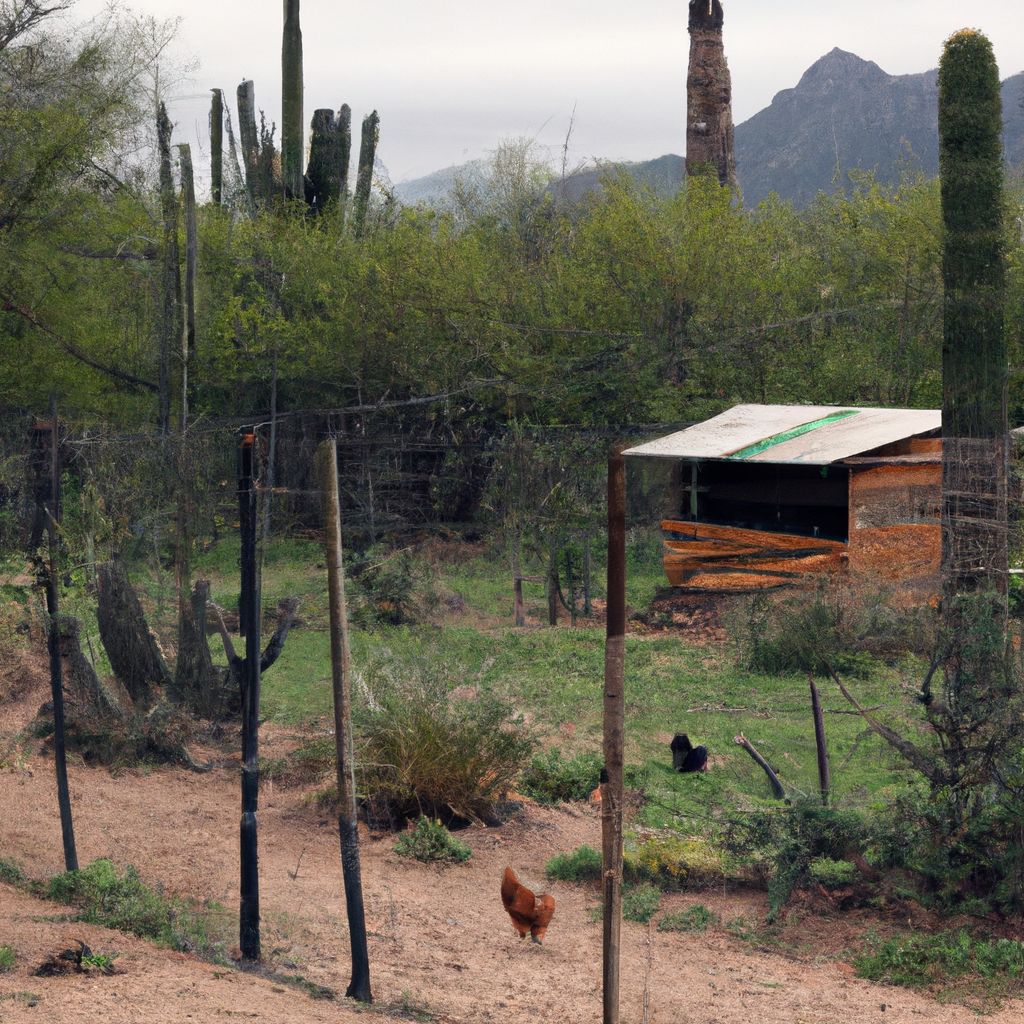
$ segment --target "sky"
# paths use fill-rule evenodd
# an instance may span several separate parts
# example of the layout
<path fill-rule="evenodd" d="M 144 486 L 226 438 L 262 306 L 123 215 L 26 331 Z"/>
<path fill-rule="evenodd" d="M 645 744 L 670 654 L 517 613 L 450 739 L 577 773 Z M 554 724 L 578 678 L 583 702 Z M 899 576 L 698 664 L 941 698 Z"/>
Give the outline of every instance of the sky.
<path fill-rule="evenodd" d="M 379 156 L 395 183 L 488 154 L 504 139 L 527 137 L 559 161 L 570 125 L 568 160 L 570 168 L 591 159 L 640 160 L 685 150 L 685 88 L 688 52 L 687 3 L 682 0 L 415 0 L 346 4 L 337 0 L 302 0 L 306 124 L 316 107 L 352 106 L 354 135 L 361 117 L 376 108 L 382 117 Z M 807 66 L 836 46 L 873 61 L 892 74 L 916 73 L 937 65 L 944 38 L 968 23 L 991 38 L 1003 78 L 1024 70 L 1024 28 L 1020 0 L 895 0 L 871 3 L 825 0 L 724 0 L 726 53 L 732 74 L 734 122 L 738 124 L 769 104 L 777 91 L 794 86 Z M 177 57 L 197 59 L 198 68 L 175 88 L 168 104 L 179 141 L 191 141 L 198 170 L 208 161 L 209 88 L 221 87 L 233 105 L 236 86 L 244 78 L 254 79 L 257 104 L 279 125 L 282 0 L 136 0 L 127 7 L 161 18 L 178 17 Z M 107 0 L 77 0 L 78 18 L 101 11 Z"/>

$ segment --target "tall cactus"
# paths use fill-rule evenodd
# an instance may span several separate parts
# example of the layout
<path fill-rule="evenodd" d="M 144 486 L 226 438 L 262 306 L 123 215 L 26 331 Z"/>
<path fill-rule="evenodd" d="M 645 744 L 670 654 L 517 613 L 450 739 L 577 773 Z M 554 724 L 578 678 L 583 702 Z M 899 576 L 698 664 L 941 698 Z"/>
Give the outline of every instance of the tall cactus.
<path fill-rule="evenodd" d="M 710 167 L 722 185 L 737 188 L 731 101 L 731 79 L 724 51 L 723 36 L 724 12 L 720 0 L 690 0 L 688 26 L 690 37 L 690 48 L 687 87 L 686 167 L 688 176 L 703 172 Z"/>
<path fill-rule="evenodd" d="M 322 213 L 329 203 L 338 203 L 341 193 L 341 149 L 340 122 L 336 120 L 333 110 L 324 108 L 315 110 L 311 123 L 310 157 L 306 173 L 306 200 L 314 213 Z"/>
<path fill-rule="evenodd" d="M 223 97 L 221 89 L 213 89 L 209 122 L 211 153 L 211 198 L 213 203 L 219 206 L 222 202 L 223 172 L 223 128 L 224 120 Z"/>
<path fill-rule="evenodd" d="M 379 115 L 375 109 L 371 114 L 365 117 L 362 124 L 360 150 L 356 185 L 354 199 L 354 230 L 357 238 L 363 236 L 372 183 L 372 177 L 379 134 Z"/>
<path fill-rule="evenodd" d="M 252 80 L 243 80 L 237 88 L 237 103 L 239 123 L 239 137 L 242 153 L 242 158 L 250 204 L 254 206 L 262 202 L 264 198 L 261 194 L 259 164 L 260 142 L 256 124 L 254 84 Z"/>
<path fill-rule="evenodd" d="M 340 197 L 342 205 L 346 205 L 350 194 L 348 184 L 349 170 L 351 159 L 352 138 L 351 133 L 351 107 L 347 104 L 342 104 L 338 116 L 338 123 L 340 158 Z"/>
<path fill-rule="evenodd" d="M 944 312 L 943 317 L 943 569 L 947 595 L 990 588 L 1005 595 L 1008 571 L 1007 526 L 1007 357 L 1004 334 L 1005 266 L 1003 231 L 1003 194 L 1002 123 L 999 74 L 989 39 L 974 30 L 962 30 L 948 39 L 939 67 L 939 118 L 941 198 L 944 230 L 943 247 Z"/>
<path fill-rule="evenodd" d="M 284 18 L 282 48 L 282 120 L 281 127 L 282 175 L 285 194 L 291 198 L 300 198 L 304 195 L 303 170 L 304 140 L 302 38 L 300 22 L 300 0 L 284 0 Z"/>
<path fill-rule="evenodd" d="M 158 432 L 165 437 L 170 433 L 172 383 L 171 378 L 172 354 L 181 337 L 181 285 L 179 271 L 179 246 L 178 241 L 179 219 L 178 204 L 174 183 L 171 152 L 172 126 L 163 101 L 159 101 L 157 109 L 157 132 L 159 163 L 159 174 L 163 235 L 161 248 L 160 309 L 158 324 Z"/>

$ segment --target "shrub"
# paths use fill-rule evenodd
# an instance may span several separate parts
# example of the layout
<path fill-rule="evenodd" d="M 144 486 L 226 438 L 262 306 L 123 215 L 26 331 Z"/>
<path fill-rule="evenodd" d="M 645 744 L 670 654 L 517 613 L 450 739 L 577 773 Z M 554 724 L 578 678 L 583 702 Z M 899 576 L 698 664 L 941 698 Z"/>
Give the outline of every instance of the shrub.
<path fill-rule="evenodd" d="M 440 821 L 421 816 L 414 827 L 403 833 L 394 847 L 396 853 L 424 862 L 442 862 L 457 863 L 464 862 L 470 858 L 471 850 L 467 845 L 454 838 L 448 830 Z"/>
<path fill-rule="evenodd" d="M 551 804 L 561 802 L 586 800 L 598 784 L 603 761 L 600 755 L 592 753 L 580 753 L 570 758 L 564 758 L 559 750 L 555 749 L 536 754 L 523 774 L 519 785 L 523 793 L 541 803 Z"/>
<path fill-rule="evenodd" d="M 946 983 L 950 978 L 974 975 L 991 979 L 1024 979 L 1024 942 L 1007 939 L 986 940 L 974 939 L 965 929 L 926 935 L 919 934 L 897 937 L 875 945 L 853 961 L 858 974 L 865 979 L 912 987 L 919 987 Z"/>
<path fill-rule="evenodd" d="M 348 568 L 354 591 L 352 606 L 353 621 L 367 628 L 378 624 L 395 625 L 411 624 L 420 620 L 436 602 L 432 569 L 426 561 L 418 558 L 412 550 L 406 548 L 393 551 L 382 545 L 373 545 L 352 558 Z"/>
<path fill-rule="evenodd" d="M 652 885 L 647 884 L 636 887 L 631 887 L 624 889 L 622 897 L 622 916 L 626 920 L 642 923 L 647 923 L 657 910 L 660 903 L 661 893 L 659 889 Z"/>
<path fill-rule="evenodd" d="M 545 869 L 546 876 L 551 879 L 576 882 L 595 881 L 601 879 L 602 861 L 602 854 L 586 844 L 569 853 L 559 854 L 547 862 Z"/>
<path fill-rule="evenodd" d="M 418 662 L 391 663 L 372 665 L 364 678 L 365 702 L 358 708 L 359 762 L 362 767 L 361 790 L 376 809 L 383 804 L 393 819 L 403 820 L 424 815 L 449 821 L 455 818 L 474 821 L 493 817 L 497 808 L 535 746 L 521 719 L 505 701 L 485 693 L 469 698 L 455 698 L 450 692 L 447 668 L 442 662 L 428 666 Z"/>
<path fill-rule="evenodd" d="M 179 901 L 166 898 L 160 892 L 145 885 L 134 868 L 129 865 L 121 875 L 110 860 L 100 859 L 77 871 L 67 872 L 51 879 L 46 889 L 47 898 L 78 907 L 78 920 L 134 934 L 178 950 L 208 952 L 212 950 L 204 920 Z"/>
<path fill-rule="evenodd" d="M 640 882 L 649 882 L 664 888 L 707 885 L 722 879 L 724 871 L 721 853 L 704 840 L 684 837 L 669 833 L 645 835 L 628 843 L 624 853 L 624 874 L 629 879 Z"/>
<path fill-rule="evenodd" d="M 16 960 L 14 949 L 9 945 L 0 945 L 0 973 L 5 973 L 13 969 Z"/>
<path fill-rule="evenodd" d="M 334 737 L 313 739 L 303 744 L 279 758 L 260 760 L 260 781 L 272 781 L 284 786 L 305 784 L 319 781 L 323 776 L 334 769 L 336 764 L 336 749 Z"/>
<path fill-rule="evenodd" d="M 17 886 L 23 884 L 24 880 L 24 876 L 19 866 L 13 862 L 5 859 L 0 859 L 0 882 L 11 885 Z"/>
<path fill-rule="evenodd" d="M 713 924 L 717 924 L 720 920 L 719 916 L 701 904 L 695 904 L 683 911 L 666 913 L 658 922 L 658 930 L 665 932 L 704 932 Z"/>

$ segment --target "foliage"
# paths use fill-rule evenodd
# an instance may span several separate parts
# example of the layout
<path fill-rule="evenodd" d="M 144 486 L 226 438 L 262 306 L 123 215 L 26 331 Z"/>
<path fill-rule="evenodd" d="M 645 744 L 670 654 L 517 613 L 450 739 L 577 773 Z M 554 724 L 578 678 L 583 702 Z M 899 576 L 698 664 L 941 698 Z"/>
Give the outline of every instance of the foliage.
<path fill-rule="evenodd" d="M 131 933 L 178 950 L 203 952 L 208 954 L 216 952 L 203 916 L 191 910 L 179 900 L 167 897 L 159 890 L 148 887 L 131 865 L 121 873 L 110 860 L 100 859 L 77 871 L 67 872 L 51 879 L 45 890 L 47 898 L 78 907 L 78 920 Z"/>
<path fill-rule="evenodd" d="M 421 657 L 402 661 L 391 656 L 369 666 L 362 678 L 364 698 L 357 709 L 359 787 L 369 800 L 386 803 L 395 819 L 424 815 L 446 819 L 480 820 L 493 817 L 499 802 L 506 796 L 534 745 L 522 721 L 505 701 L 487 692 L 453 693 L 451 668 L 443 662 L 425 663 Z"/>
<path fill-rule="evenodd" d="M 12 861 L 5 859 L 0 859 L 0 882 L 13 886 L 17 886 L 24 883 L 24 875 L 20 867 Z"/>
<path fill-rule="evenodd" d="M 661 891 L 653 885 L 641 885 L 636 887 L 629 886 L 625 887 L 622 894 L 622 914 L 624 920 L 642 923 L 647 923 L 656 912 L 661 901 Z"/>
<path fill-rule="evenodd" d="M 469 859 L 472 851 L 467 845 L 454 838 L 449 831 L 440 821 L 421 816 L 413 827 L 404 831 L 394 848 L 396 853 L 424 862 L 438 862 L 461 863 Z"/>
<path fill-rule="evenodd" d="M 705 886 L 721 880 L 724 875 L 724 867 L 721 853 L 705 839 L 689 838 L 672 833 L 643 834 L 627 843 L 624 854 L 624 873 L 627 878 L 651 883 L 667 889 Z"/>
<path fill-rule="evenodd" d="M 721 917 L 702 904 L 694 904 L 682 911 L 665 913 L 660 919 L 657 926 L 659 931 L 668 932 L 704 932 L 711 926 L 719 923 Z"/>
<path fill-rule="evenodd" d="M 828 888 L 840 887 L 851 884 L 856 879 L 856 867 L 852 862 L 845 860 L 838 860 L 827 857 L 817 857 L 808 864 L 808 874 L 810 878 Z"/>
<path fill-rule="evenodd" d="M 762 862 L 768 875 L 769 923 L 774 922 L 795 888 L 803 885 L 812 874 L 812 864 L 823 858 L 833 861 L 844 861 L 850 851 L 861 852 L 867 839 L 867 828 L 861 815 L 853 811 L 832 809 L 808 802 L 795 804 L 787 808 L 747 815 L 728 822 L 723 838 L 727 849 L 736 854 Z"/>
<path fill-rule="evenodd" d="M 545 864 L 545 874 L 550 879 L 575 882 L 596 881 L 600 879 L 602 867 L 602 857 L 600 852 L 587 845 L 583 845 L 568 853 L 558 854 Z"/>
<path fill-rule="evenodd" d="M 284 785 L 302 785 L 319 781 L 336 766 L 336 746 L 333 738 L 316 738 L 303 743 L 279 758 L 260 761 L 259 769 L 261 781 L 269 781 Z"/>
<path fill-rule="evenodd" d="M 565 759 L 559 749 L 552 749 L 535 755 L 522 774 L 519 785 L 523 793 L 541 803 L 555 803 L 586 800 L 598 784 L 603 760 L 599 754 L 583 752 Z"/>
<path fill-rule="evenodd" d="M 428 563 L 416 557 L 410 548 L 390 550 L 384 545 L 378 544 L 365 549 L 350 560 L 348 568 L 356 589 L 352 610 L 353 621 L 365 627 L 379 623 L 397 625 L 413 623 L 422 618 L 436 600 Z"/>
<path fill-rule="evenodd" d="M 15 952 L 12 946 L 8 945 L 0 945 L 0 973 L 6 973 L 13 969 L 16 959 Z"/>
<path fill-rule="evenodd" d="M 1020 991 L 1024 975 L 1024 943 L 1006 938 L 994 939 L 975 938 L 964 929 L 930 934 L 917 934 L 895 937 L 883 942 L 877 942 L 854 960 L 858 975 L 869 980 L 912 987 L 947 987 L 956 979 L 971 976 L 1012 985 L 1012 991 Z"/>

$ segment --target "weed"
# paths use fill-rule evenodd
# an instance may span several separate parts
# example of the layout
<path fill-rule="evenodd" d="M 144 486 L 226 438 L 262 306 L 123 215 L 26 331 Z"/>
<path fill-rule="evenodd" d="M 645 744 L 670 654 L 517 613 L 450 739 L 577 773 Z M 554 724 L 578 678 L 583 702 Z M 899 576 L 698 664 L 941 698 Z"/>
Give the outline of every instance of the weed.
<path fill-rule="evenodd" d="M 820 857 L 812 860 L 808 866 L 808 874 L 812 879 L 828 888 L 836 888 L 851 884 L 856 879 L 856 867 L 852 862 L 845 860 L 836 860 L 826 857 Z"/>
<path fill-rule="evenodd" d="M 434 1014 L 426 1003 L 418 999 L 408 990 L 403 990 L 399 1001 L 388 1010 L 389 1016 L 412 1021 L 422 1024 L 427 1024 L 434 1019 Z"/>
<path fill-rule="evenodd" d="M 21 868 L 13 862 L 5 859 L 0 859 L 0 883 L 16 886 L 20 886 L 24 884 L 25 879 Z"/>
<path fill-rule="evenodd" d="M 260 781 L 271 781 L 284 786 L 293 785 L 297 786 L 319 781 L 335 767 L 336 750 L 334 738 L 317 738 L 306 742 L 279 758 L 260 760 Z"/>
<path fill-rule="evenodd" d="M 702 904 L 695 904 L 682 911 L 666 913 L 659 921 L 657 926 L 659 931 L 668 932 L 704 932 L 712 925 L 718 924 L 720 920 L 718 915 Z"/>
<path fill-rule="evenodd" d="M 560 750 L 555 749 L 535 755 L 521 777 L 520 786 L 522 792 L 541 803 L 554 803 L 586 800 L 598 783 L 603 760 L 597 753 L 580 753 L 571 758 L 563 758 Z"/>
<path fill-rule="evenodd" d="M 557 855 L 548 861 L 545 867 L 545 873 L 548 878 L 561 881 L 581 882 L 599 880 L 601 876 L 602 862 L 601 854 L 589 846 L 583 845 L 571 852 Z"/>
<path fill-rule="evenodd" d="M 193 912 L 180 901 L 171 899 L 145 885 L 134 868 L 129 865 L 121 875 L 111 861 L 103 859 L 93 862 L 85 868 L 55 876 L 46 887 L 45 893 L 48 898 L 78 907 L 77 920 L 101 925 L 133 934 L 182 951 L 217 952 L 208 934 L 207 923 L 202 916 Z"/>
<path fill-rule="evenodd" d="M 331 1001 L 337 999 L 337 992 L 329 987 L 320 985 L 311 981 L 301 974 L 287 975 L 272 974 L 274 980 L 301 990 L 312 999 L 317 1000 Z"/>
<path fill-rule="evenodd" d="M 120 954 L 116 953 L 110 954 L 106 954 L 90 953 L 81 957 L 81 967 L 85 970 L 96 970 L 101 973 L 108 974 L 113 973 L 113 963 Z"/>
<path fill-rule="evenodd" d="M 12 946 L 8 945 L 0 945 L 0 973 L 6 973 L 13 969 L 15 962 L 15 952 Z"/>
<path fill-rule="evenodd" d="M 661 891 L 653 885 L 647 884 L 641 886 L 625 888 L 622 895 L 622 915 L 625 920 L 641 923 L 646 923 L 656 912 L 660 903 Z"/>
<path fill-rule="evenodd" d="M 459 863 L 467 861 L 471 856 L 472 851 L 467 845 L 454 838 L 449 831 L 440 821 L 421 816 L 414 827 L 403 833 L 394 847 L 396 853 L 424 862 L 440 862 Z"/>
<path fill-rule="evenodd" d="M 853 961 L 858 974 L 868 980 L 910 987 L 922 987 L 945 983 L 951 978 L 973 975 L 988 979 L 998 978 L 1024 980 L 1024 942 L 1007 939 L 975 939 L 965 930 L 941 932 L 929 935 L 919 934 L 896 937 L 870 947 Z"/>

